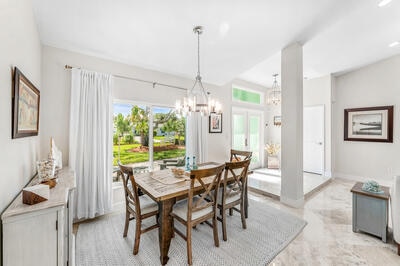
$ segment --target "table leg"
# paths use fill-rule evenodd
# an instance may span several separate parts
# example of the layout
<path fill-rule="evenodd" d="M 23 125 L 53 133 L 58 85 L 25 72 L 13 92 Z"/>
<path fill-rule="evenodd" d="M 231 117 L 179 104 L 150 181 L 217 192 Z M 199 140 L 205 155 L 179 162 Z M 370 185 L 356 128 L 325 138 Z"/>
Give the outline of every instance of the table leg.
<path fill-rule="evenodd" d="M 160 259 L 162 265 L 166 265 L 169 259 L 168 254 L 173 230 L 173 224 L 172 217 L 170 216 L 175 200 L 174 198 L 159 202 L 159 225 L 160 223 L 159 232 Z"/>

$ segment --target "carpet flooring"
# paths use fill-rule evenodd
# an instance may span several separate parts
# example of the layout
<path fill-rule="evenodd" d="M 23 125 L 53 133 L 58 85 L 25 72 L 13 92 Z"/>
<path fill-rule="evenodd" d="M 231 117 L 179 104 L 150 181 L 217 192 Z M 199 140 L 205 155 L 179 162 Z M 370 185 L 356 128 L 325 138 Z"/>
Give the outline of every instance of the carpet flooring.
<path fill-rule="evenodd" d="M 236 211 L 232 217 L 228 215 L 227 228 L 228 238 L 226 242 L 222 240 L 221 223 L 218 223 L 220 243 L 220 247 L 215 247 L 212 234 L 212 228 L 207 225 L 198 225 L 192 234 L 193 265 L 266 265 L 300 233 L 307 223 L 303 220 L 293 215 L 271 207 L 264 203 L 250 200 L 249 205 L 249 216 L 247 220 L 247 229 L 242 229 L 240 216 Z M 158 230 L 156 229 L 142 235 L 138 254 L 134 256 L 132 252 L 134 240 L 134 232 L 135 224 L 132 220 L 126 239 L 122 237 L 124 225 L 124 213 L 120 212 L 103 216 L 92 221 L 80 224 L 76 239 L 76 265 L 160 265 L 158 239 Z M 168 265 L 187 265 L 186 242 L 177 234 L 171 241 Z M 175 221 L 176 226 L 180 224 Z M 149 222 L 154 222 L 153 218 Z M 185 231 L 182 226 L 181 231 Z"/>

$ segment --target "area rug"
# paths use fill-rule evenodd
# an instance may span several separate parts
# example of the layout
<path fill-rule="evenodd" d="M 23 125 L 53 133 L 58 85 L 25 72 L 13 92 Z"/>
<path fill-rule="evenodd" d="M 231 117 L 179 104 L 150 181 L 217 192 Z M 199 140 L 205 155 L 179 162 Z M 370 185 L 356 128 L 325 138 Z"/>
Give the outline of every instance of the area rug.
<path fill-rule="evenodd" d="M 271 207 L 266 203 L 249 200 L 249 217 L 246 221 L 248 229 L 242 229 L 240 215 L 235 212 L 233 216 L 228 216 L 227 227 L 228 239 L 225 243 L 222 239 L 221 224 L 218 222 L 220 243 L 220 247 L 214 247 L 212 228 L 207 225 L 199 225 L 193 230 L 192 239 L 193 265 L 266 265 L 300 233 L 307 223 L 303 220 L 293 215 Z M 159 252 L 158 230 L 156 229 L 142 235 L 138 255 L 132 255 L 133 248 L 135 223 L 131 221 L 127 237 L 123 239 L 124 218 L 125 214 L 121 212 L 115 214 L 107 215 L 90 222 L 79 225 L 76 240 L 76 265 L 160 265 Z M 171 241 L 168 265 L 187 265 L 186 242 L 177 234 Z M 150 218 L 150 223 L 154 222 L 153 218 Z"/>

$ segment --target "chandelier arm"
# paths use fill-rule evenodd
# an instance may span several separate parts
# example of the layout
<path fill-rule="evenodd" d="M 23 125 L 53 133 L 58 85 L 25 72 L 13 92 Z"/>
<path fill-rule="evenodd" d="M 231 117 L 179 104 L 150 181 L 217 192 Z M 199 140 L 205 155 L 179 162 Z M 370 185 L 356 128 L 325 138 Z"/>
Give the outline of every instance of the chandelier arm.
<path fill-rule="evenodd" d="M 205 96 L 207 102 L 208 104 L 209 97 L 208 96 L 208 92 L 206 92 L 200 79 L 199 82 L 200 86 L 202 89 L 203 93 Z"/>

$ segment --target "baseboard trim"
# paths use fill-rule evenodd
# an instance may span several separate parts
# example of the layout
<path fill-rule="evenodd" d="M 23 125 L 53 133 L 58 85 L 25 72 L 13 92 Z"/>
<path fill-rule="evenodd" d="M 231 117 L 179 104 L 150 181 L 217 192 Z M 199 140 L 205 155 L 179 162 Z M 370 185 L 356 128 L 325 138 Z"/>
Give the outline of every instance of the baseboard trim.
<path fill-rule="evenodd" d="M 334 175 L 335 178 L 340 178 L 353 181 L 360 182 L 364 182 L 368 181 L 373 180 L 377 181 L 380 185 L 389 186 L 391 186 L 393 182 L 392 179 L 379 178 L 373 177 L 369 177 L 354 175 L 346 174 L 338 172 L 335 172 Z"/>
<path fill-rule="evenodd" d="M 324 174 L 325 177 L 327 177 L 331 178 L 332 176 L 332 172 L 330 171 L 325 171 Z"/>
<path fill-rule="evenodd" d="M 281 195 L 280 198 L 280 202 L 281 202 L 286 205 L 296 208 L 299 208 L 303 206 L 304 204 L 304 196 L 298 199 L 294 199 L 288 198 L 284 196 Z"/>

